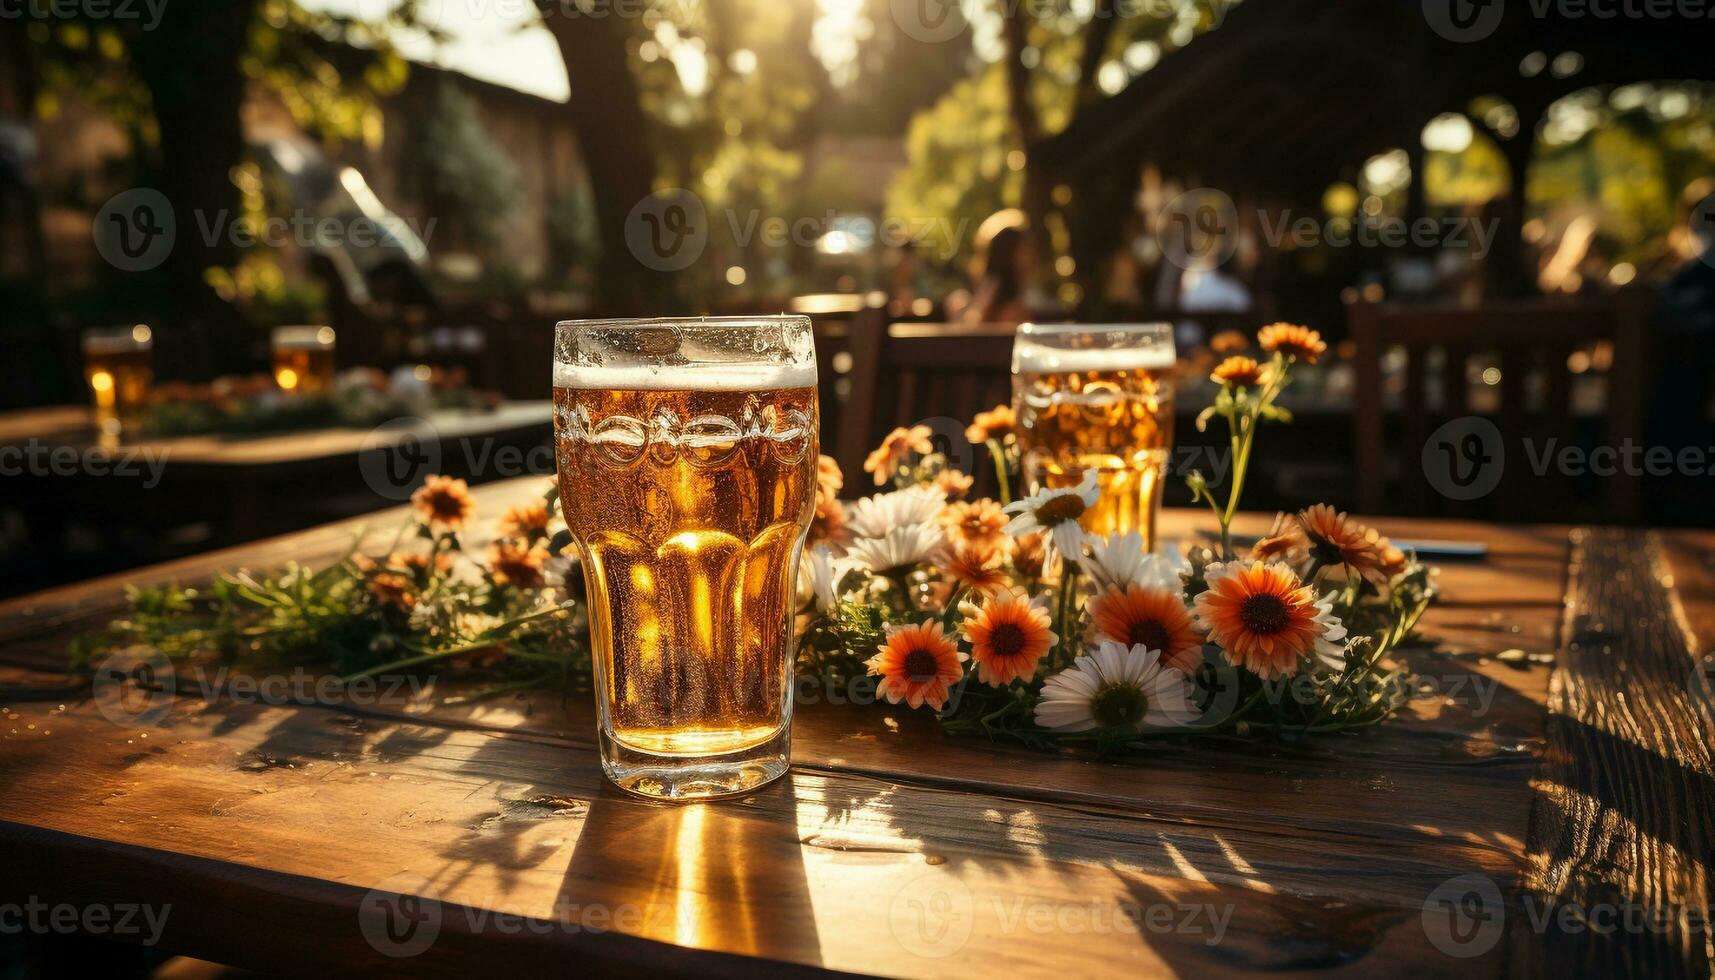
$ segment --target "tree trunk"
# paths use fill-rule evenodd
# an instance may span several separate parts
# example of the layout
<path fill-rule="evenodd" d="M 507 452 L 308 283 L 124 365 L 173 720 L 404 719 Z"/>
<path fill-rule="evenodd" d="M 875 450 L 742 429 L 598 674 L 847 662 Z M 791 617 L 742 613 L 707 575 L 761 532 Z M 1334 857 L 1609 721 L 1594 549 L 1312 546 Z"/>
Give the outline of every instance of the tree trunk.
<path fill-rule="evenodd" d="M 239 63 L 248 47 L 247 35 L 258 0 L 178 0 L 166 6 L 156 30 L 133 32 L 128 39 L 132 58 L 152 100 L 161 142 L 158 189 L 173 206 L 176 231 L 173 248 L 162 269 L 169 291 L 170 319 L 155 326 L 158 361 L 169 373 L 195 378 L 250 368 L 254 351 L 235 309 L 215 294 L 205 280 L 206 269 L 236 264 L 240 251 L 227 234 L 206 235 L 205 228 L 226 232 L 240 215 L 241 199 L 230 173 L 246 156 L 240 112 L 248 88 Z"/>
<path fill-rule="evenodd" d="M 653 192 L 657 170 L 648 117 L 642 107 L 638 86 L 628 63 L 624 22 L 617 17 L 593 18 L 561 16 L 551 0 L 539 0 L 546 24 L 560 48 L 570 82 L 569 112 L 591 184 L 601 247 L 598 293 L 604 308 L 629 315 L 648 311 L 661 302 L 671 285 L 665 273 L 647 266 L 628 247 L 625 224 L 633 208 Z"/>

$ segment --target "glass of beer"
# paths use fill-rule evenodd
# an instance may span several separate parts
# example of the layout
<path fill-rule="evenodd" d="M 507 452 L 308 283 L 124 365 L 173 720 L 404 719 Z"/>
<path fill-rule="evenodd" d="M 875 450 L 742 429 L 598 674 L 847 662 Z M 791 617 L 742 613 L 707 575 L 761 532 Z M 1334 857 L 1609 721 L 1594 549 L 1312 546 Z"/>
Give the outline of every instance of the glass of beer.
<path fill-rule="evenodd" d="M 315 395 L 327 392 L 333 385 L 335 370 L 334 354 L 336 335 L 332 327 L 311 325 L 280 326 L 272 332 L 272 351 L 273 371 L 277 386 L 287 394 Z"/>
<path fill-rule="evenodd" d="M 556 329 L 553 395 L 558 479 L 565 521 L 581 556 L 589 606 L 602 764 L 606 775 L 621 788 L 651 798 L 696 799 L 747 792 L 784 774 L 788 766 L 794 653 L 792 621 L 800 555 L 813 516 L 818 452 L 817 370 L 809 318 L 785 317 L 563 322 Z"/>
<path fill-rule="evenodd" d="M 1101 498 L 1081 519 L 1086 531 L 1098 535 L 1141 531 L 1147 548 L 1155 548 L 1155 530 L 1173 439 L 1173 381 L 1175 349 L 1170 323 L 1097 325 L 1021 325 L 1015 340 L 1013 366 L 1014 407 L 1017 414 L 1025 480 L 1034 488 L 1075 487 L 1087 470 L 1096 470 Z"/>
<path fill-rule="evenodd" d="M 152 329 L 146 325 L 136 325 L 97 328 L 84 332 L 81 342 L 85 376 L 93 397 L 95 426 L 103 437 L 115 438 L 126 428 L 135 427 L 146 405 L 152 378 Z"/>

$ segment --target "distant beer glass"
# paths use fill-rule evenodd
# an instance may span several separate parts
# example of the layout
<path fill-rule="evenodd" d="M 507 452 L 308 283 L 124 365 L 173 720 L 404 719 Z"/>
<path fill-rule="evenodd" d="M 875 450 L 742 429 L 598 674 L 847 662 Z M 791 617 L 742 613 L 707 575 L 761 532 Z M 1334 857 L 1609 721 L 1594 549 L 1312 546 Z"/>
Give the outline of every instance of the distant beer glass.
<path fill-rule="evenodd" d="M 272 332 L 273 371 L 277 386 L 285 393 L 310 395 L 324 393 L 332 388 L 335 371 L 335 332 L 330 326 L 281 326 Z"/>
<path fill-rule="evenodd" d="M 146 404 L 152 379 L 152 330 L 148 325 L 137 325 L 97 328 L 85 332 L 82 337 L 84 373 L 91 390 L 96 426 L 103 438 L 117 437 L 123 429 L 133 428 L 139 423 Z"/>
<path fill-rule="evenodd" d="M 558 480 L 566 524 L 580 553 L 588 594 L 603 770 L 619 787 L 649 797 L 687 799 L 743 793 L 781 776 L 788 766 L 794 650 L 792 632 L 797 569 L 814 510 L 818 448 L 817 375 L 810 321 L 803 317 L 567 321 L 556 328 L 554 393 Z"/>
<path fill-rule="evenodd" d="M 1018 331 L 1014 347 L 1013 386 L 1026 481 L 1033 487 L 1061 488 L 1076 485 L 1087 469 L 1097 472 L 1101 496 L 1081 521 L 1086 530 L 1098 536 L 1140 530 L 1147 548 L 1155 545 L 1155 526 L 1172 445 L 1174 344 L 1170 324 L 1100 325 L 1024 325 Z"/>

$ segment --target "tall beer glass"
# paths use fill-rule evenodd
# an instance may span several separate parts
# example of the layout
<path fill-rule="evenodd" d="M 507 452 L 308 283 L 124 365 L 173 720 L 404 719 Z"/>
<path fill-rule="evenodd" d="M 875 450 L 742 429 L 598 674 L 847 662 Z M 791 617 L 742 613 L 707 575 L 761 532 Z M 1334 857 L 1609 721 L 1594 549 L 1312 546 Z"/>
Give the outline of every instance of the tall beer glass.
<path fill-rule="evenodd" d="M 146 325 L 133 325 L 90 329 L 82 335 L 84 373 L 92 394 L 95 423 L 102 439 L 116 439 L 124 429 L 134 427 L 140 420 L 146 406 L 152 379 L 152 329 Z"/>
<path fill-rule="evenodd" d="M 329 326 L 302 325 L 277 327 L 272 333 L 272 359 L 276 384 L 284 393 L 310 395 L 321 394 L 332 388 L 335 374 L 335 331 Z"/>
<path fill-rule="evenodd" d="M 1086 470 L 1096 470 L 1102 495 L 1081 521 L 1086 530 L 1098 536 L 1140 530 L 1149 549 L 1155 547 L 1155 527 L 1173 440 L 1173 371 L 1176 353 L 1170 324 L 1112 325 L 1023 325 L 1016 334 L 1013 362 L 1014 409 L 1017 413 L 1025 478 L 1032 487 L 1060 488 L 1076 485 Z"/>
<path fill-rule="evenodd" d="M 691 799 L 746 792 L 784 774 L 789 758 L 795 576 L 814 509 L 818 448 L 817 377 L 811 323 L 804 317 L 567 321 L 556 328 L 554 395 L 558 476 L 564 517 L 581 556 L 589 604 L 603 767 L 610 780 L 633 793 L 658 798 Z"/>

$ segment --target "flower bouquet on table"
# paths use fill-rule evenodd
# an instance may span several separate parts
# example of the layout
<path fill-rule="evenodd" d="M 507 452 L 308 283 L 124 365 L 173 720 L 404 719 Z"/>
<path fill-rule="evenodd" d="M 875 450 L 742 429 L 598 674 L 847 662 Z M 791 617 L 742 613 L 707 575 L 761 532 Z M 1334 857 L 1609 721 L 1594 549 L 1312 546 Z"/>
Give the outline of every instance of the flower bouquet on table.
<path fill-rule="evenodd" d="M 1389 665 L 1388 655 L 1410 634 L 1435 596 L 1432 571 L 1369 528 L 1323 504 L 1277 517 L 1269 534 L 1245 551 L 1235 548 L 1231 532 L 1260 429 L 1292 420 L 1276 403 L 1297 365 L 1314 363 L 1326 350 L 1318 334 L 1306 328 L 1277 323 L 1256 338 L 1266 360 L 1235 354 L 1215 367 L 1216 401 L 1197 419 L 1200 430 L 1217 421 L 1225 426 L 1235 461 L 1224 501 L 1195 471 L 1187 480 L 1194 500 L 1213 509 L 1219 541 L 1173 554 L 1148 553 L 1140 533 L 1091 537 L 1079 523 L 1099 495 L 1094 471 L 1077 486 L 1016 496 L 1019 454 L 1011 411 L 1002 407 L 978 417 L 968 434 L 992 455 L 1001 499 L 967 499 L 973 482 L 932 451 L 927 428 L 896 429 L 864 464 L 882 492 L 847 505 L 838 499 L 842 475 L 825 459 L 807 568 L 799 670 L 838 683 L 869 677 L 881 699 L 935 711 L 946 731 L 1040 745 L 1086 742 L 1105 752 L 1166 735 L 1289 736 L 1376 725 L 1394 715 L 1410 693 L 1409 674 Z"/>
<path fill-rule="evenodd" d="M 181 659 L 211 655 L 226 663 L 299 664 L 334 670 L 345 681 L 426 671 L 466 673 L 475 681 L 453 698 L 462 702 L 522 688 L 587 684 L 590 667 L 581 577 L 571 557 L 561 554 L 569 539 L 556 514 L 556 492 L 508 511 L 501 520 L 500 535 L 483 553 L 468 554 L 460 540 L 475 506 L 464 480 L 431 475 L 412 498 L 412 515 L 394 531 L 384 552 L 366 553 L 372 535 L 360 532 L 346 556 L 316 571 L 295 562 L 268 576 L 241 569 L 223 572 L 207 587 L 128 587 L 129 613 L 98 632 L 79 637 L 70 651 L 75 666 L 126 653 Z"/>

